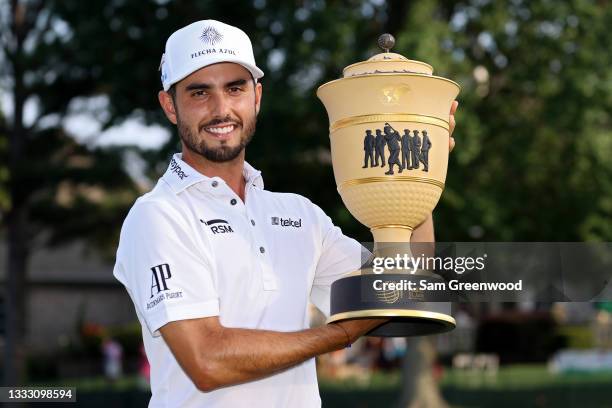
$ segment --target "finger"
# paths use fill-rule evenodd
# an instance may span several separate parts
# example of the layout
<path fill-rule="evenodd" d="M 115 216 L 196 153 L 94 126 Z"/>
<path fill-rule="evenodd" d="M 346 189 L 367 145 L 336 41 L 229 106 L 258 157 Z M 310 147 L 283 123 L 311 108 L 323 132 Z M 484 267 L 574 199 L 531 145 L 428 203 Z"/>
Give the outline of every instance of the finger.
<path fill-rule="evenodd" d="M 454 115 L 451 115 L 449 119 L 449 136 L 452 136 L 453 133 L 455 128 L 455 119 Z"/>
<path fill-rule="evenodd" d="M 453 148 L 454 150 L 455 144 L 455 139 L 452 137 L 450 137 L 449 140 L 449 152 L 452 152 Z"/>
<path fill-rule="evenodd" d="M 457 100 L 454 100 L 451 105 L 451 108 L 450 115 L 454 115 L 458 107 L 459 103 Z"/>

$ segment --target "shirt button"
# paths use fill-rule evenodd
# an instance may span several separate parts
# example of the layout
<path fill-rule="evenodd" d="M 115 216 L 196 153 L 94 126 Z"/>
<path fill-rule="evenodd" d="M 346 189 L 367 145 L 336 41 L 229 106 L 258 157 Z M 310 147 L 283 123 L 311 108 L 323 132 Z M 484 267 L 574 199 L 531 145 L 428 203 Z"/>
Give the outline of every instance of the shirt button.
<path fill-rule="evenodd" d="M 237 204 L 237 200 L 235 199 L 231 199 L 230 203 L 231 205 L 235 205 Z"/>
<path fill-rule="evenodd" d="M 262 254 L 265 253 L 265 249 L 263 246 L 259 248 L 259 249 Z"/>
<path fill-rule="evenodd" d="M 252 226 L 255 226 L 256 223 L 255 222 L 252 218 L 251 221 Z"/>
<path fill-rule="evenodd" d="M 214 180 L 216 181 L 214 181 L 211 183 L 212 187 L 217 187 L 218 185 L 218 181 Z"/>

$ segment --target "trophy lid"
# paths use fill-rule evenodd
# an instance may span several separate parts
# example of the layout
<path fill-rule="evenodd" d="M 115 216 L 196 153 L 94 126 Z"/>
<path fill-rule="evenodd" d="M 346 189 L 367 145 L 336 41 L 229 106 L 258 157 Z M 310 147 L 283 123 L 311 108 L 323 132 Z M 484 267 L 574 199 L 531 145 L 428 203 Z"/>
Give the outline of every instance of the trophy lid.
<path fill-rule="evenodd" d="M 429 75 L 433 75 L 433 67 L 426 63 L 419 61 L 408 59 L 400 54 L 389 52 L 392 47 L 396 44 L 393 35 L 385 33 L 378 38 L 378 46 L 385 51 L 375 55 L 365 61 L 352 64 L 343 69 L 343 78 L 364 75 L 383 74 L 394 73 L 413 73 Z"/>

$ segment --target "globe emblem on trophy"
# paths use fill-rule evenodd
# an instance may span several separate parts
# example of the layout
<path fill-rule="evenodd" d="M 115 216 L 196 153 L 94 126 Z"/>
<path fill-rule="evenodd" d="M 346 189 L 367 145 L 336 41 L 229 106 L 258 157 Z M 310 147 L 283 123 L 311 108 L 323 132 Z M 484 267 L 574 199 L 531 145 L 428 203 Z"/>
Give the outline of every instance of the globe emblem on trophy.
<path fill-rule="evenodd" d="M 374 238 L 374 256 L 392 256 L 396 254 L 410 254 L 410 242 L 412 231 L 426 219 L 436 206 L 444 188 L 448 164 L 449 122 L 450 108 L 460 89 L 458 84 L 448 79 L 433 75 L 433 67 L 426 63 L 408 59 L 400 54 L 389 52 L 394 45 L 393 36 L 384 33 L 377 42 L 384 52 L 346 67 L 341 78 L 325 83 L 318 88 L 317 95 L 324 105 L 329 118 L 330 144 L 335 181 L 343 203 L 355 218 L 370 229 Z M 397 290 L 371 291 L 372 272 L 367 267 L 335 282 L 332 286 L 330 322 L 347 319 L 375 317 L 391 317 L 391 321 L 377 328 L 371 335 L 390 336 L 407 336 L 439 333 L 454 328 L 455 321 L 451 314 L 451 303 L 428 298 L 427 294 L 409 295 Z M 401 272 L 392 271 L 390 275 L 376 275 L 382 279 Z M 429 278 L 442 280 L 436 275 Z"/>
<path fill-rule="evenodd" d="M 395 289 L 397 290 L 384 290 L 376 293 L 379 300 L 385 303 L 392 304 L 397 302 L 402 298 L 403 294 L 403 290 L 399 289 Z"/>

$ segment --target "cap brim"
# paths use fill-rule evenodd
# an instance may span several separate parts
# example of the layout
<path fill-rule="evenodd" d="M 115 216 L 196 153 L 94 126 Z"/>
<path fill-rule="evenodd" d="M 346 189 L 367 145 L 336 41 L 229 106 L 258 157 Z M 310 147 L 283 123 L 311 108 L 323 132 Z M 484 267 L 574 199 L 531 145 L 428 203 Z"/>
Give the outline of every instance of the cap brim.
<path fill-rule="evenodd" d="M 251 74 L 256 81 L 264 76 L 264 72 L 256 66 L 245 62 L 241 60 L 230 58 L 232 57 L 226 57 L 215 61 L 211 61 L 210 63 L 204 64 L 192 70 L 188 70 L 188 71 L 179 75 L 170 83 L 164 84 L 164 91 L 168 91 L 171 86 L 179 82 L 198 70 L 215 64 L 222 63 L 235 63 L 240 65 L 247 69 Z"/>

